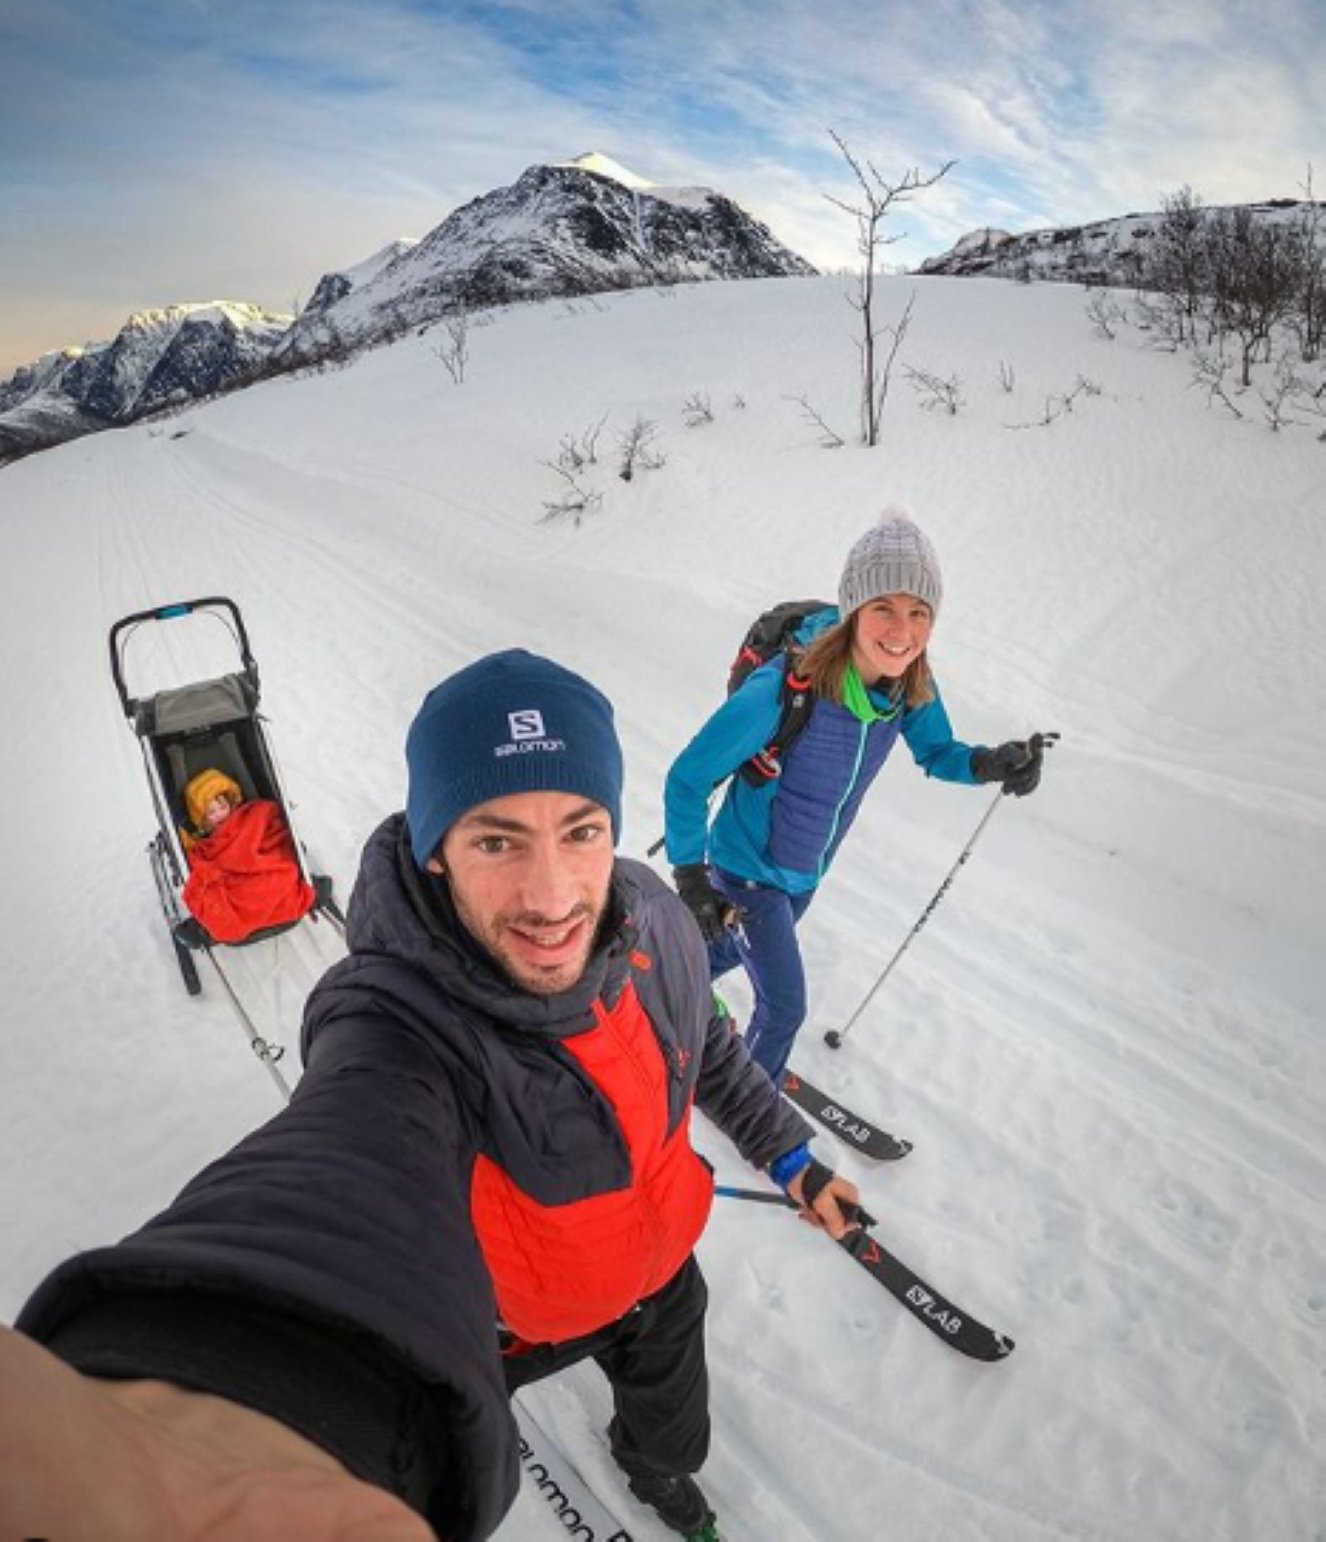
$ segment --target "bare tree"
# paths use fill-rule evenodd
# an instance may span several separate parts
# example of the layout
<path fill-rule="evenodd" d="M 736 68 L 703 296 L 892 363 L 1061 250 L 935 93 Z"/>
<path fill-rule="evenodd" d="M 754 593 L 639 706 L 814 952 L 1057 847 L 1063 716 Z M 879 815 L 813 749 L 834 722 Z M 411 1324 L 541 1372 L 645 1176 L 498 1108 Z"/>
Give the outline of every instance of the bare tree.
<path fill-rule="evenodd" d="M 1178 345 L 1196 340 L 1198 320 L 1211 285 L 1207 217 L 1201 198 L 1186 184 L 1172 194 L 1162 196 L 1162 215 L 1151 243 L 1141 279 L 1143 287 L 1161 296 L 1167 324 L 1161 327 L 1162 333 L 1173 336 Z"/>
<path fill-rule="evenodd" d="M 433 350 L 446 368 L 455 384 L 463 384 L 469 353 L 468 341 L 469 325 L 469 313 L 464 308 L 446 316 L 444 324 L 447 339 L 438 343 Z"/>
<path fill-rule="evenodd" d="M 1241 384 L 1251 386 L 1251 365 L 1259 353 L 1269 357 L 1273 329 L 1295 312 L 1303 280 L 1304 268 L 1302 237 L 1294 226 L 1257 221 L 1247 206 L 1218 211 L 1209 222 L 1209 246 L 1215 326 L 1237 336 L 1241 349 Z"/>
<path fill-rule="evenodd" d="M 951 159 L 927 177 L 914 168 L 895 181 L 886 180 L 871 162 L 859 160 L 835 131 L 829 130 L 832 139 L 854 175 L 860 194 L 856 203 L 826 195 L 831 203 L 850 215 L 856 221 L 858 254 L 861 260 L 856 295 L 851 302 L 861 316 L 861 430 L 863 443 L 871 447 L 878 445 L 883 406 L 887 393 L 887 374 L 882 378 L 876 350 L 881 330 L 877 325 L 874 312 L 876 271 L 880 249 L 896 241 L 900 236 L 886 236 L 882 227 L 888 215 L 919 192 L 936 184 L 957 164 Z M 896 333 L 890 363 L 902 338 Z"/>
<path fill-rule="evenodd" d="M 1307 201 L 1299 226 L 1302 248 L 1303 269 L 1298 305 L 1291 323 L 1298 336 L 1302 358 L 1305 363 L 1315 362 L 1326 345 L 1326 222 L 1323 218 L 1323 205 L 1315 200 L 1313 188 L 1313 171 L 1309 165 L 1303 188 Z"/>

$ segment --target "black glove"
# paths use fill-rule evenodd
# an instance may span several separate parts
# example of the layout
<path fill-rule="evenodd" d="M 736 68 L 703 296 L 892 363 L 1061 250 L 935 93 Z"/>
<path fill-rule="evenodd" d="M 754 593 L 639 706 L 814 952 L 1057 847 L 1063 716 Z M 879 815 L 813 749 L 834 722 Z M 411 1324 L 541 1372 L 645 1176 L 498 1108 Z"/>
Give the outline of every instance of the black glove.
<path fill-rule="evenodd" d="M 802 1203 L 805 1209 L 813 1210 L 815 1200 L 836 1174 L 818 1159 L 813 1158 L 804 1172 L 802 1191 Z M 838 1200 L 839 1209 L 847 1221 L 864 1227 L 876 1225 L 876 1219 L 857 1204 L 844 1200 Z"/>
<path fill-rule="evenodd" d="M 673 876 L 679 896 L 694 916 L 706 942 L 717 942 L 722 938 L 727 927 L 736 917 L 736 910 L 731 902 L 711 884 L 706 866 L 701 862 L 674 867 Z"/>
<path fill-rule="evenodd" d="M 1035 790 L 1040 780 L 1044 752 L 1052 748 L 1060 736 L 1057 732 L 1035 733 L 1028 741 L 1009 741 L 995 748 L 977 749 L 971 752 L 970 767 L 973 775 L 979 783 L 1002 782 L 1003 793 L 1023 797 Z"/>

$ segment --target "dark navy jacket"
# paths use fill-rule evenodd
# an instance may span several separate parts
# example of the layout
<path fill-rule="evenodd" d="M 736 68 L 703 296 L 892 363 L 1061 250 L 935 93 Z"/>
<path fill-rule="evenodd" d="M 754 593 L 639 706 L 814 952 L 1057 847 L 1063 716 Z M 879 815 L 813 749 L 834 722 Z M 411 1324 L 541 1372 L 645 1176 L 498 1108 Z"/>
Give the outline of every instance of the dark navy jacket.
<path fill-rule="evenodd" d="M 401 1495 L 449 1539 L 482 1539 L 500 1523 L 518 1484 L 517 1445 L 498 1356 L 492 1291 L 468 1215 L 471 1167 L 481 1150 L 545 1204 L 600 1193 L 626 1181 L 625 1149 L 611 1109 L 559 1042 L 592 1025 L 594 1000 L 613 1001 L 632 974 L 670 1071 L 670 1122 L 676 1123 L 690 1096 L 760 1168 L 806 1139 L 808 1130 L 713 1012 L 705 951 L 689 913 L 654 873 L 632 861 L 616 866 L 612 921 L 580 984 L 557 997 L 533 998 L 506 981 L 458 925 L 445 890 L 413 867 L 399 814 L 370 838 L 349 910 L 351 956 L 331 970 L 309 998 L 304 1033 L 305 1072 L 288 1108 L 196 1177 L 168 1210 L 121 1244 L 73 1258 L 54 1272 L 21 1313 L 17 1326 L 90 1375 L 162 1378 L 264 1410 L 323 1445 L 352 1471 Z M 654 959 L 649 971 L 632 971 L 637 949 Z"/>

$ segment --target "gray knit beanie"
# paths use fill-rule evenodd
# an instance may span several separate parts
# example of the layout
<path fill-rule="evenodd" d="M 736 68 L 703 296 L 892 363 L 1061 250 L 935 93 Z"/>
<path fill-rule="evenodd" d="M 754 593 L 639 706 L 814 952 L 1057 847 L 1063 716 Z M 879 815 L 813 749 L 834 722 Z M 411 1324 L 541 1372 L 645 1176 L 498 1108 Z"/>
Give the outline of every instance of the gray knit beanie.
<path fill-rule="evenodd" d="M 877 524 L 860 537 L 848 554 L 839 585 L 839 612 L 843 619 L 873 599 L 893 593 L 911 594 L 925 602 L 937 617 L 943 590 L 941 573 L 935 549 L 904 507 L 894 504 L 885 509 Z"/>

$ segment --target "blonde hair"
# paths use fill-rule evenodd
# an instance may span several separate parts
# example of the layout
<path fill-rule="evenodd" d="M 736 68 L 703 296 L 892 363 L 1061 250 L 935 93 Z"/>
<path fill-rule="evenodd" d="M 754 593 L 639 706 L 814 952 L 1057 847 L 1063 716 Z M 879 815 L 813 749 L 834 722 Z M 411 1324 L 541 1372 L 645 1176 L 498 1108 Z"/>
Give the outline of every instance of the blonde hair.
<path fill-rule="evenodd" d="M 798 678 L 808 680 L 811 691 L 815 697 L 842 705 L 846 674 L 852 661 L 856 630 L 854 613 L 817 635 L 795 662 L 793 672 Z M 933 679 L 924 650 L 907 668 L 900 682 L 902 698 L 907 708 L 914 709 L 934 699 Z"/>

